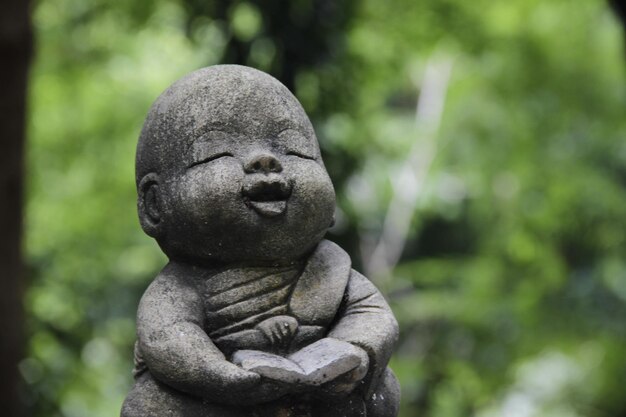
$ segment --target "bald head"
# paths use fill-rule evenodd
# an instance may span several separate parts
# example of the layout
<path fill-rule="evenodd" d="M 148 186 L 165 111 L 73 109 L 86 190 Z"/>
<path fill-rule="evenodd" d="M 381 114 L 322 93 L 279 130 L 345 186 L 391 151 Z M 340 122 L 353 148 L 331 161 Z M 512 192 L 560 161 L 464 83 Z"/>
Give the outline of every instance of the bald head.
<path fill-rule="evenodd" d="M 155 238 L 169 258 L 187 262 L 216 262 L 293 260 L 302 256 L 320 241 L 331 222 L 335 204 L 334 188 L 323 165 L 317 140 L 310 122 L 296 98 L 277 79 L 251 68 L 229 65 L 205 68 L 192 73 L 173 84 L 154 103 L 145 122 L 137 147 L 136 170 L 139 218 L 145 232 Z"/>
<path fill-rule="evenodd" d="M 138 183 L 148 173 L 163 173 L 175 166 L 174 162 L 184 160 L 183 153 L 188 151 L 196 140 L 214 130 L 239 133 L 233 136 L 234 141 L 274 134 L 276 130 L 292 128 L 311 138 L 315 137 L 311 124 L 300 104 L 290 91 L 276 79 L 267 74 L 249 67 L 234 65 L 218 65 L 197 70 L 174 83 L 153 104 L 146 119 L 139 139 L 136 161 L 136 178 Z"/>

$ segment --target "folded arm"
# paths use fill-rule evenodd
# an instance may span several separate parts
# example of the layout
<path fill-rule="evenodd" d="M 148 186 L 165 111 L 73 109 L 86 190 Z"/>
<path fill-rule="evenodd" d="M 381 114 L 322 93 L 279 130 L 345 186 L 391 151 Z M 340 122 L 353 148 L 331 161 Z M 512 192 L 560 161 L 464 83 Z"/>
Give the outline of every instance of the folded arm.
<path fill-rule="evenodd" d="M 363 349 L 369 357 L 369 369 L 363 381 L 367 392 L 376 385 L 379 377 L 385 369 L 398 338 L 398 324 L 385 299 L 372 283 L 361 274 L 353 270 L 350 276 L 342 304 L 327 336 L 351 343 Z"/>
<path fill-rule="evenodd" d="M 181 391 L 220 403 L 240 403 L 244 398 L 253 403 L 270 397 L 283 395 L 276 387 L 261 383 L 259 375 L 245 370 L 229 362 L 204 331 L 202 325 L 204 313 L 202 301 L 194 285 L 177 275 L 166 270 L 159 275 L 146 291 L 139 305 L 137 327 L 139 347 L 148 368 L 155 378 Z"/>

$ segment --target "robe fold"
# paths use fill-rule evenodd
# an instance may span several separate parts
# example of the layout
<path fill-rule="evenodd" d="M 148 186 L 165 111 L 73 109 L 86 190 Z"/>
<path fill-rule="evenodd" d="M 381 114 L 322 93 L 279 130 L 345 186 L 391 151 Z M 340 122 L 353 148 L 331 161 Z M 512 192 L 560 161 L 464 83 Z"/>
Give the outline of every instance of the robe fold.
<path fill-rule="evenodd" d="M 199 274 L 192 280 L 204 310 L 204 317 L 198 317 L 198 322 L 212 341 L 228 360 L 233 352 L 239 349 L 273 350 L 270 341 L 256 326 L 264 320 L 278 316 L 292 316 L 298 321 L 298 329 L 288 349 L 291 353 L 326 336 L 351 343 L 363 349 L 369 355 L 369 370 L 358 390 L 365 400 L 374 392 L 385 370 L 398 334 L 397 323 L 386 302 L 380 293 L 369 280 L 351 268 L 351 260 L 347 253 L 334 243 L 324 240 L 304 262 L 278 267 L 244 267 Z M 136 344 L 136 376 L 152 366 L 142 358 L 141 343 Z M 226 404 L 230 403 L 228 393 L 224 393 Z M 185 372 L 179 365 L 175 372 Z"/>

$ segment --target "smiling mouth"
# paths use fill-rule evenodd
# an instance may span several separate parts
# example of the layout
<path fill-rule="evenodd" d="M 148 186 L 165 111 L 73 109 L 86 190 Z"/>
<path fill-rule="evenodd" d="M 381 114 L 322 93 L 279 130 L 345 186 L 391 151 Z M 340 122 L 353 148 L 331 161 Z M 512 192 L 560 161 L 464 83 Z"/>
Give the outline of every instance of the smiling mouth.
<path fill-rule="evenodd" d="M 287 206 L 287 201 L 291 195 L 291 186 L 283 180 L 276 180 L 271 182 L 265 181 L 260 181 L 244 187 L 242 190 L 245 204 L 262 216 L 267 217 L 275 217 L 285 213 Z"/>

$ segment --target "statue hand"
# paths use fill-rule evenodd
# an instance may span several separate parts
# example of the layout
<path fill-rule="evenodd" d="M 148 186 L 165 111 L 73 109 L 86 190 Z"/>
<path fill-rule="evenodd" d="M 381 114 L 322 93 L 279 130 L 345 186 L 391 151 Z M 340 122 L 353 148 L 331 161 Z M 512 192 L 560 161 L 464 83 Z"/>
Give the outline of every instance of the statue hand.
<path fill-rule="evenodd" d="M 212 370 L 211 377 L 220 380 L 223 387 L 228 390 L 237 391 L 242 391 L 258 385 L 261 381 L 261 376 L 257 373 L 245 370 L 236 365 L 226 361 L 217 365 Z"/>
<path fill-rule="evenodd" d="M 297 331 L 298 327 L 298 323 L 295 317 L 283 315 L 281 316 L 272 317 L 263 321 L 256 326 L 267 338 L 270 342 L 272 347 L 280 349 L 285 349 L 288 347 Z"/>
<path fill-rule="evenodd" d="M 369 369 L 369 357 L 363 349 L 359 349 L 361 358 L 361 364 L 354 369 L 322 385 L 318 393 L 318 396 L 335 398 L 347 396 L 355 390 L 367 374 Z"/>
<path fill-rule="evenodd" d="M 227 404 L 248 406 L 275 400 L 282 397 L 290 392 L 291 386 L 282 382 L 270 380 L 262 377 L 257 373 L 245 370 L 236 365 L 228 363 L 238 369 L 235 370 L 230 367 L 217 378 L 221 378 L 221 387 L 222 396 L 219 400 Z"/>

